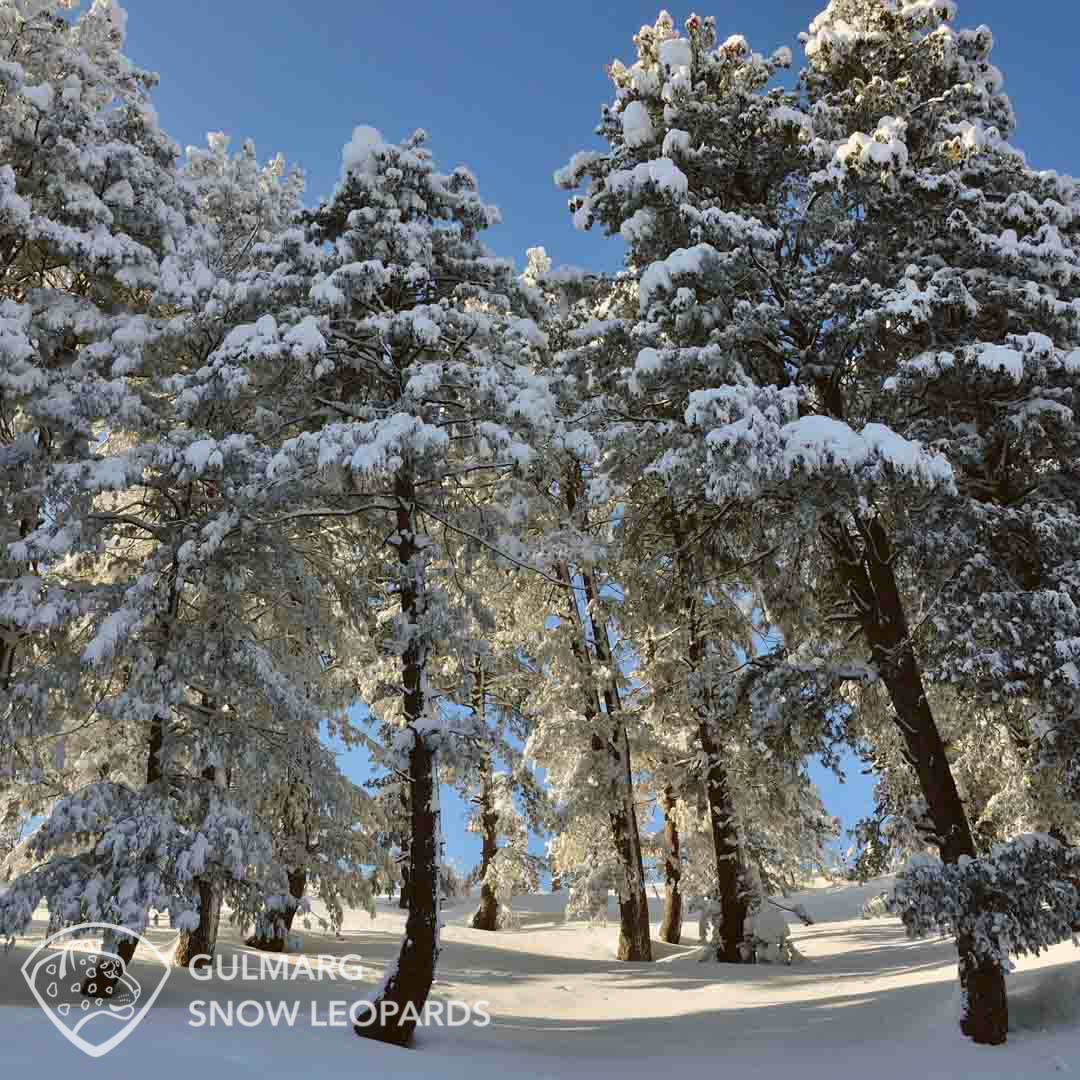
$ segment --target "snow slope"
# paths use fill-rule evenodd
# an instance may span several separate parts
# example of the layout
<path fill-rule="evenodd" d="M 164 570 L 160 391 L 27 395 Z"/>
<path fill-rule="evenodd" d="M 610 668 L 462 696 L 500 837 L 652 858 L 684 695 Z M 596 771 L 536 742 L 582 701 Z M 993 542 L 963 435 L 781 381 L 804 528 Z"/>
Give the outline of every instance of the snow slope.
<path fill-rule="evenodd" d="M 956 1032 L 955 951 L 948 941 L 908 942 L 897 920 L 859 918 L 862 902 L 888 882 L 861 887 L 821 885 L 796 897 L 816 920 L 814 926 L 793 926 L 792 936 L 806 963 L 738 968 L 699 963 L 695 924 L 688 924 L 683 946 L 655 944 L 656 964 L 626 964 L 614 960 L 617 926 L 591 927 L 562 921 L 563 894 L 517 898 L 521 928 L 494 934 L 468 929 L 471 903 L 447 908 L 437 995 L 488 1005 L 489 1027 L 425 1028 L 410 1051 L 359 1041 L 348 1029 L 311 1027 L 310 1002 L 322 1011 L 332 999 L 361 997 L 366 985 L 302 979 L 289 982 L 196 981 L 188 972 L 174 971 L 146 1020 L 126 1041 L 101 1060 L 87 1059 L 62 1040 L 33 1002 L 18 971 L 35 940 L 28 937 L 0 957 L 0 1077 L 32 1075 L 37 1080 L 101 1073 L 164 1080 L 225 1077 L 370 1076 L 470 1078 L 677 1077 L 830 1078 L 849 1072 L 879 1080 L 921 1077 L 1017 1078 L 1080 1073 L 1080 970 L 1072 945 L 1061 945 L 1039 959 L 1023 961 L 1010 981 L 1013 1029 L 1006 1048 L 975 1048 Z M 383 903 L 373 921 L 362 911 L 348 915 L 342 938 L 302 929 L 306 956 L 360 954 L 373 981 L 398 947 L 404 919 L 397 907 Z M 189 1005 L 214 993 L 215 999 L 303 1000 L 296 1027 L 190 1027 Z M 230 930 L 221 949 L 223 957 L 249 953 Z M 137 956 L 132 973 L 150 982 L 154 966 Z M 149 937 L 164 946 L 174 936 L 167 930 L 151 930 Z"/>

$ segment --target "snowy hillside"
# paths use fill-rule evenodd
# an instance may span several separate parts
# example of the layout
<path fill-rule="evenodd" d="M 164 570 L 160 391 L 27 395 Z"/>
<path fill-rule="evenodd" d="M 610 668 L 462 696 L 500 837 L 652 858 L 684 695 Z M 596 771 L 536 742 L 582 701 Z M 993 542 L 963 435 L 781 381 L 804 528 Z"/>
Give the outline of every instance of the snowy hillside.
<path fill-rule="evenodd" d="M 679 947 L 654 942 L 655 964 L 626 964 L 614 960 L 618 924 L 596 927 L 562 921 L 563 894 L 517 898 L 521 929 L 494 933 L 474 931 L 465 926 L 473 902 L 447 907 L 436 996 L 489 1004 L 490 1026 L 418 1030 L 415 1049 L 402 1050 L 355 1038 L 348 1029 L 312 1028 L 309 1001 L 323 1002 L 348 992 L 335 982 L 197 982 L 187 971 L 174 971 L 144 1024 L 104 1062 L 87 1060 L 58 1036 L 31 1000 L 18 971 L 34 941 L 27 937 L 0 958 L 0 1024 L 10 1035 L 0 1047 L 0 1076 L 32 1075 L 39 1080 L 58 1080 L 76 1069 L 167 1080 L 198 1075 L 293 1077 L 314 1073 L 322 1078 L 362 1076 L 500 1078 L 701 1076 L 832 1078 L 841 1062 L 846 1073 L 884 1080 L 903 1077 L 1038 1077 L 1080 1070 L 1080 1031 L 1076 1016 L 1080 980 L 1072 945 L 1061 945 L 1035 962 L 1021 962 L 1009 988 L 1012 1029 L 1007 1047 L 983 1049 L 955 1036 L 955 950 L 949 941 L 909 942 L 896 919 L 861 919 L 862 902 L 889 883 L 883 880 L 864 887 L 823 885 L 798 896 L 816 923 L 791 927 L 803 964 L 739 967 L 698 963 L 694 928 Z M 404 920 L 396 906 L 382 903 L 374 922 L 363 911 L 348 914 L 341 939 L 303 930 L 305 956 L 359 954 L 376 975 L 397 952 Z M 210 984 L 215 994 L 250 999 L 302 999 L 296 1027 L 190 1027 L 189 1004 L 207 997 Z M 218 947 L 225 958 L 246 951 L 230 929 Z M 132 971 L 152 978 L 151 964 L 137 955 Z M 161 947 L 169 944 L 171 932 L 159 928 L 149 934 Z"/>

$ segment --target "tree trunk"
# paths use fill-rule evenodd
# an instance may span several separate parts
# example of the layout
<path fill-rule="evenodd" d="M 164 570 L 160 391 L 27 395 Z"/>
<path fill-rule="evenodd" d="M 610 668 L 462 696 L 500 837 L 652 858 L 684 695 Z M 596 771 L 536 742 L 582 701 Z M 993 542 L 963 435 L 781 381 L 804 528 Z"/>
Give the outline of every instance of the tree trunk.
<path fill-rule="evenodd" d="M 175 966 L 200 968 L 210 965 L 214 954 L 220 919 L 221 891 L 212 880 L 203 878 L 198 880 L 199 904 L 199 924 L 196 929 L 181 931 L 173 961 Z"/>
<path fill-rule="evenodd" d="M 561 880 L 561 876 L 557 874 L 552 876 L 551 883 L 551 892 L 557 892 L 561 891 L 562 885 Z"/>
<path fill-rule="evenodd" d="M 744 951 L 745 923 L 749 904 L 745 889 L 741 848 L 730 786 L 715 729 L 716 704 L 709 665 L 710 657 L 701 622 L 702 602 L 699 598 L 699 586 L 692 557 L 686 549 L 683 531 L 677 511 L 672 507 L 672 533 L 679 550 L 681 586 L 685 593 L 684 599 L 688 631 L 687 658 L 695 687 L 690 694 L 698 720 L 698 739 L 705 762 L 704 786 L 716 867 L 716 895 L 721 911 L 720 943 L 716 951 L 717 962 L 742 963 L 751 959 Z M 739 696 L 737 692 L 733 704 L 736 711 L 739 707 Z"/>
<path fill-rule="evenodd" d="M 617 803 L 611 814 L 612 832 L 623 880 L 619 884 L 620 931 L 617 958 L 628 961 L 652 962 L 650 921 L 638 822 L 634 796 L 629 741 L 617 685 L 612 680 L 602 693 L 607 716 L 612 721 L 612 734 L 606 748 L 613 768 Z M 609 646 L 606 625 L 598 627 L 592 617 L 596 602 L 596 593 L 591 573 L 582 573 L 583 586 L 598 665 L 613 672 L 615 661 Z M 597 749 L 597 739 L 592 746 Z"/>
<path fill-rule="evenodd" d="M 707 722 L 703 720 L 699 726 L 699 741 L 708 764 L 705 780 L 705 788 L 716 866 L 717 894 L 721 909 L 721 942 L 715 958 L 720 962 L 741 963 L 749 958 L 744 955 L 745 923 L 749 904 L 743 888 L 741 853 L 726 771 L 720 761 L 720 753 Z"/>
<path fill-rule="evenodd" d="M 856 526 L 862 541 L 861 550 L 846 527 L 835 519 L 827 521 L 824 533 L 837 551 L 839 569 L 860 613 L 862 628 L 870 646 L 872 658 L 888 692 L 907 751 L 907 758 L 917 773 L 943 863 L 956 863 L 961 856 L 976 857 L 976 851 L 966 812 L 959 795 L 925 691 L 894 571 L 894 554 L 882 520 L 876 516 L 867 522 L 856 517 Z M 977 1043 L 996 1045 L 1007 1041 L 1008 1011 L 1004 977 L 996 965 L 976 953 L 973 939 L 963 934 L 958 938 L 959 972 L 964 1002 L 961 1029 Z"/>
<path fill-rule="evenodd" d="M 181 930 L 173 960 L 174 965 L 180 967 L 206 967 L 212 962 L 219 927 L 222 896 L 220 885 L 209 877 L 202 877 L 196 880 L 199 896 L 199 926 L 193 930 Z M 210 784 L 220 779 L 218 770 L 212 765 L 203 770 L 202 779 Z M 208 796 L 204 801 L 208 808 L 210 800 Z"/>
<path fill-rule="evenodd" d="M 492 931 L 497 930 L 498 914 L 498 903 L 494 889 L 486 880 L 486 875 L 497 853 L 497 836 L 498 814 L 494 807 L 490 762 L 486 761 L 479 799 L 483 841 L 480 873 L 481 887 L 480 904 L 471 921 L 472 929 Z M 485 686 L 483 664 L 478 660 L 475 667 L 473 711 L 482 721 L 486 718 Z"/>
<path fill-rule="evenodd" d="M 289 898 L 283 911 L 275 917 L 273 932 L 254 936 L 246 940 L 245 944 L 258 950 L 279 953 L 287 952 L 288 940 L 300 902 L 304 898 L 307 882 L 306 868 L 300 867 L 287 872 L 289 891 Z"/>
<path fill-rule="evenodd" d="M 485 774 L 481 795 L 481 819 L 483 831 L 483 842 L 481 868 L 481 887 L 480 904 L 471 921 L 472 929 L 492 931 L 497 930 L 498 902 L 493 887 L 485 880 L 487 872 L 497 852 L 497 829 L 498 815 L 494 808 L 489 776 Z"/>
<path fill-rule="evenodd" d="M 682 908 L 683 904 L 681 886 L 680 840 L 675 817 L 676 802 L 670 785 L 660 794 L 660 804 L 663 812 L 664 828 L 664 852 L 665 902 L 658 935 L 662 941 L 672 944 L 680 944 L 683 918 Z"/>
<path fill-rule="evenodd" d="M 105 960 L 100 961 L 92 974 L 85 977 L 80 989 L 82 995 L 93 998 L 108 999 L 113 997 L 120 977 L 128 968 L 133 958 L 138 942 L 133 938 L 125 938 L 117 943 L 115 933 L 108 932 L 103 940 L 102 953 L 114 955 L 120 959 L 118 963 Z"/>
<path fill-rule="evenodd" d="M 355 1030 L 358 1035 L 401 1046 L 407 1046 L 422 1015 L 434 978 L 439 949 L 439 824 L 438 791 L 434 775 L 434 753 L 419 725 L 426 715 L 424 684 L 427 650 L 418 630 L 424 611 L 422 552 L 418 544 L 414 486 L 408 474 L 399 471 L 395 485 L 397 500 L 397 550 L 401 566 L 400 589 L 402 616 L 414 632 L 410 634 L 402 658 L 405 721 L 413 736 L 409 757 L 409 785 L 411 834 L 409 850 L 409 912 L 405 929 L 405 939 L 396 962 L 390 968 L 382 987 L 364 1014 L 359 1012 Z"/>
<path fill-rule="evenodd" d="M 588 686 L 582 711 L 596 730 L 606 712 L 610 733 L 606 740 L 597 733 L 592 736 L 591 749 L 607 758 L 611 774 L 612 807 L 609 813 L 614 847 L 621 873 L 619 888 L 620 929 L 618 959 L 630 961 L 652 961 L 648 904 L 633 788 L 628 739 L 617 686 L 611 681 L 603 692 L 603 708 L 596 686 L 588 644 L 595 649 L 597 663 L 611 671 L 613 661 L 608 643 L 606 626 L 598 628 L 593 618 L 596 598 L 592 575 L 582 571 L 583 590 L 585 595 L 587 623 L 580 610 L 570 567 L 563 565 L 560 572 L 569 591 L 570 617 L 581 632 L 572 642 L 573 653 L 581 668 L 583 686 Z M 578 472 L 567 476 L 566 500 L 569 513 L 574 516 L 581 477 Z"/>
<path fill-rule="evenodd" d="M 636 811 L 632 792 L 628 741 L 624 724 L 620 723 L 623 746 L 621 766 L 625 774 L 622 783 L 622 806 L 611 814 L 613 835 L 624 877 L 619 890 L 620 930 L 617 959 L 629 961 L 652 961 L 649 913 Z"/>
<path fill-rule="evenodd" d="M 407 860 L 402 866 L 402 880 L 399 897 L 398 905 L 400 909 L 409 909 L 409 868 Z M 400 790 L 400 797 L 405 817 L 410 819 L 411 815 L 408 788 L 403 785 Z"/>

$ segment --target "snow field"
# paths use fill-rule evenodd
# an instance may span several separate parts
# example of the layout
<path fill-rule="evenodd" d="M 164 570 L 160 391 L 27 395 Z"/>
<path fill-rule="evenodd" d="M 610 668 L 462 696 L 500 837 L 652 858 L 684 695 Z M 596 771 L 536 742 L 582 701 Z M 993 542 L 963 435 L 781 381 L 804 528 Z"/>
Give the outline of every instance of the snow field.
<path fill-rule="evenodd" d="M 316 1060 L 318 1077 L 374 1076 L 466 1078 L 695 1077 L 833 1078 L 840 1072 L 886 1080 L 931 1077 L 1028 1078 L 1080 1070 L 1079 971 L 1071 944 L 1060 945 L 1038 959 L 1021 962 L 1010 982 L 1013 1028 L 1006 1048 L 974 1047 L 956 1032 L 955 951 L 948 940 L 908 942 L 897 919 L 861 919 L 860 906 L 889 882 L 860 886 L 820 884 L 791 900 L 805 905 L 815 925 L 791 924 L 791 937 L 806 959 L 802 964 L 731 967 L 701 962 L 695 926 L 688 918 L 683 945 L 654 944 L 654 964 L 627 964 L 614 959 L 617 931 L 613 901 L 607 926 L 563 922 L 564 893 L 515 898 L 520 928 L 489 934 L 466 926 L 476 901 L 460 901 L 444 909 L 443 947 L 434 998 L 486 1004 L 489 1026 L 429 1027 L 418 1034 L 415 1049 L 404 1051 L 356 1039 L 348 1029 L 312 1026 L 312 1006 L 324 1016 L 332 1000 L 360 1000 L 398 951 L 405 916 L 393 902 L 380 901 L 374 920 L 361 910 L 348 913 L 341 936 L 301 928 L 305 957 L 359 955 L 369 980 L 198 981 L 185 971 L 173 971 L 158 1001 L 137 1031 L 105 1058 L 91 1062 L 62 1040 L 32 1003 L 18 970 L 36 939 L 27 937 L 0 958 L 0 1077 L 32 1073 L 37 1080 L 60 1080 L 75 1069 L 164 1080 L 201 1075 L 293 1077 L 310 1073 Z M 212 1000 L 300 1001 L 295 1027 L 190 1027 L 191 1003 Z M 229 926 L 219 947 L 227 971 L 234 954 L 251 953 Z M 167 929 L 151 928 L 147 936 L 163 948 L 175 936 Z M 152 979 L 151 964 L 137 955 L 132 972 Z M 653 897 L 654 932 L 661 904 Z"/>

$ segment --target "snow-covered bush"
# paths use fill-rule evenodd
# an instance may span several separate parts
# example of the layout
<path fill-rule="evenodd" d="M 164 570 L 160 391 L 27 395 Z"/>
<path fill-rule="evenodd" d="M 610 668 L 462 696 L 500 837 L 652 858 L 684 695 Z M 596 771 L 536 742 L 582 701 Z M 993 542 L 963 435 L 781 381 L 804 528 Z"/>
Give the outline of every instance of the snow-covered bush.
<path fill-rule="evenodd" d="M 790 929 L 787 921 L 780 909 L 765 898 L 747 913 L 744 925 L 744 935 L 740 945 L 743 961 L 749 963 L 793 963 L 803 958 L 790 940 Z M 703 962 L 712 959 L 722 942 L 722 907 L 719 901 L 711 898 L 696 898 L 690 908 L 699 912 L 699 940 L 709 947 L 702 958 Z"/>
<path fill-rule="evenodd" d="M 746 942 L 748 946 L 752 950 L 755 961 L 763 963 L 782 963 L 790 964 L 801 957 L 790 940 L 790 929 L 786 918 L 778 908 L 766 900 L 753 912 L 747 918 L 745 926 Z"/>

